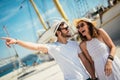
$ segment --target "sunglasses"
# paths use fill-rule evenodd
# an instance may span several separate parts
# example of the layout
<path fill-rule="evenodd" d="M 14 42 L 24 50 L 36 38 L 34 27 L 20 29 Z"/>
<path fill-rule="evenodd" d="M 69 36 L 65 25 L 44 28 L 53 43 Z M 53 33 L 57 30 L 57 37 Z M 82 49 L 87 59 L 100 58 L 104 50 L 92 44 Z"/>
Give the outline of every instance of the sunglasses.
<path fill-rule="evenodd" d="M 68 26 L 64 28 L 60 28 L 60 30 L 68 30 L 69 27 Z"/>
<path fill-rule="evenodd" d="M 83 23 L 79 24 L 78 24 L 76 28 L 79 29 L 82 27 L 84 27 L 86 25 Z"/>

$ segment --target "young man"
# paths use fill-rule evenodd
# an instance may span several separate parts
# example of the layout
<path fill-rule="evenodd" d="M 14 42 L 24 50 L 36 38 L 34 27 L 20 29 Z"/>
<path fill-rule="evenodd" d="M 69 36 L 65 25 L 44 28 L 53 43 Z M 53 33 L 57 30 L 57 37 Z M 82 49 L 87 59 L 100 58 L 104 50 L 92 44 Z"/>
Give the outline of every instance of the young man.
<path fill-rule="evenodd" d="M 79 47 L 79 46 L 76 41 L 72 41 L 68 40 L 68 37 L 72 36 L 69 34 L 68 25 L 64 22 L 66 21 L 56 21 L 51 28 L 51 33 L 53 32 L 56 37 L 57 37 L 57 41 L 53 43 L 47 44 L 37 44 L 23 41 L 14 39 L 12 38 L 2 38 L 6 40 L 6 44 L 9 46 L 11 44 L 17 44 L 21 46 L 32 50 L 36 50 L 41 51 L 45 53 L 49 53 L 56 61 L 60 67 L 64 75 L 64 79 L 67 80 L 90 80 L 88 72 L 89 72 L 92 78 L 95 78 L 94 71 L 91 69 L 93 68 L 86 68 L 91 66 L 90 65 L 88 61 L 86 59 L 81 52 L 80 48 Z M 82 60 L 83 64 L 81 62 Z M 80 60 L 79 58 L 80 56 Z M 83 67 L 85 66 L 85 68 Z M 87 71 L 85 70 L 87 69 Z M 83 65 L 84 63 L 84 66 Z"/>

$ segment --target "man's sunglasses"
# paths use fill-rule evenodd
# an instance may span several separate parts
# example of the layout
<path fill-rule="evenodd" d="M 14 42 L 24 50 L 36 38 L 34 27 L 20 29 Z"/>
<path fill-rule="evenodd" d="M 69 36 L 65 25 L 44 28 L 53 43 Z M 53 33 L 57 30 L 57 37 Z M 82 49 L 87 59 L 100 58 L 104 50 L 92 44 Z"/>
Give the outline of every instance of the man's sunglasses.
<path fill-rule="evenodd" d="M 68 26 L 64 28 L 58 28 L 61 30 L 68 30 L 69 27 Z"/>
<path fill-rule="evenodd" d="M 83 23 L 79 24 L 78 24 L 76 28 L 79 29 L 81 28 L 79 27 L 84 27 L 86 25 Z"/>

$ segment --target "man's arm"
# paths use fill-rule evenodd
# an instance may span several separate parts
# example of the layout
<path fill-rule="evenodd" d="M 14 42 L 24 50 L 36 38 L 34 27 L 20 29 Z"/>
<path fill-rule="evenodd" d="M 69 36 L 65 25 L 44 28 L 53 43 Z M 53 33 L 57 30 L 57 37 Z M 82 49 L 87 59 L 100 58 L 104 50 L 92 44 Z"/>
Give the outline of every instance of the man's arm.
<path fill-rule="evenodd" d="M 11 44 L 17 44 L 25 48 L 32 50 L 42 51 L 43 53 L 47 53 L 48 51 L 48 50 L 44 45 L 40 44 L 33 43 L 31 42 L 27 42 L 20 40 L 7 37 L 2 37 L 1 39 L 5 40 L 6 42 L 6 44 L 9 48 Z"/>

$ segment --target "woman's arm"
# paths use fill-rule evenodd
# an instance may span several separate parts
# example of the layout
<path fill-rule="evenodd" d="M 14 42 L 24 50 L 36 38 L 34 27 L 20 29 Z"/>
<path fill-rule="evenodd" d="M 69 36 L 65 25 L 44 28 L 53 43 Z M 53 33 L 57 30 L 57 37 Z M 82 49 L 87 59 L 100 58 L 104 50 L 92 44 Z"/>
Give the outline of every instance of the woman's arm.
<path fill-rule="evenodd" d="M 6 42 L 6 44 L 9 48 L 11 44 L 17 44 L 25 48 L 32 50 L 36 50 L 41 51 L 45 53 L 49 52 L 48 51 L 46 47 L 44 45 L 40 44 L 33 43 L 29 42 L 27 42 L 20 40 L 15 39 L 7 37 L 4 37 L 0 39 L 4 39 Z"/>
<path fill-rule="evenodd" d="M 115 53 L 115 49 L 116 49 L 114 44 L 110 37 L 109 36 L 103 29 L 99 29 L 100 36 L 101 36 L 103 40 L 110 49 L 110 55 L 114 57 Z"/>
<path fill-rule="evenodd" d="M 81 42 L 80 45 L 80 47 L 82 51 L 82 55 L 86 57 L 80 57 L 85 67 L 90 74 L 93 79 L 95 79 L 96 78 L 95 73 L 94 63 L 88 52 L 86 48 L 86 46 L 85 42 Z M 88 61 L 85 61 L 86 60 Z"/>
<path fill-rule="evenodd" d="M 86 48 L 86 43 L 85 42 L 81 42 L 80 45 L 80 47 L 82 51 L 85 56 L 89 61 L 92 65 L 93 64 L 95 63 L 93 61 Z"/>
<path fill-rule="evenodd" d="M 112 62 L 114 58 L 115 52 L 115 46 L 113 42 L 109 36 L 103 29 L 99 29 L 99 32 L 101 37 L 105 43 L 110 49 L 110 52 L 107 60 L 105 66 L 104 70 L 106 75 L 109 76 L 112 72 Z"/>

